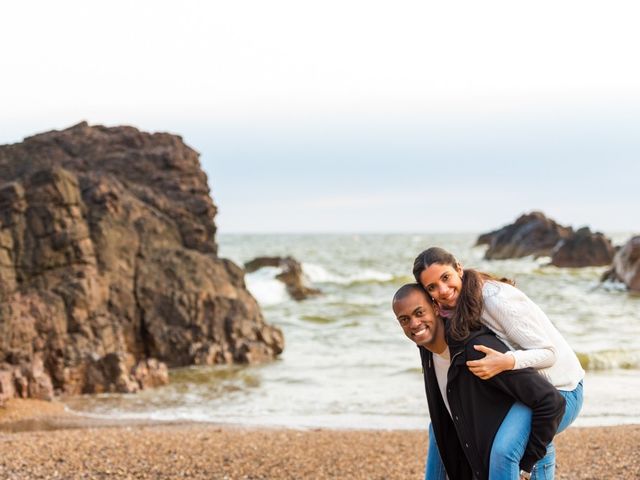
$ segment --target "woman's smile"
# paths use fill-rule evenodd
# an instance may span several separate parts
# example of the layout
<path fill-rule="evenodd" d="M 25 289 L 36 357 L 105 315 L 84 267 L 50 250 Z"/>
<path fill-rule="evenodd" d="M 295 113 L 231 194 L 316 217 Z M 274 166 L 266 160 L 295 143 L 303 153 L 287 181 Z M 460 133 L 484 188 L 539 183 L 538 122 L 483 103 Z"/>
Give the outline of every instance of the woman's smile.
<path fill-rule="evenodd" d="M 457 302 L 462 284 L 462 280 L 461 275 L 462 271 L 461 267 L 455 268 L 449 265 L 436 264 L 432 264 L 420 274 L 420 282 L 425 290 L 431 298 L 441 306 L 449 308 L 455 307 Z"/>

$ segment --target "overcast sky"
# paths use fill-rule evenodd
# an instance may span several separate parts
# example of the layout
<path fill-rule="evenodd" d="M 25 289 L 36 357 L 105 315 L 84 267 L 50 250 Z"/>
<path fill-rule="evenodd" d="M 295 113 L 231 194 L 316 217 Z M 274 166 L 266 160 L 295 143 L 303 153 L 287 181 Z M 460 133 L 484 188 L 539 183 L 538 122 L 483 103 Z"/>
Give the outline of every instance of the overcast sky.
<path fill-rule="evenodd" d="M 640 232 L 640 64 L 638 57 L 640 7 L 636 1 L 439 2 L 415 1 L 263 1 L 26 1 L 0 5 L 2 58 L 0 82 L 0 143 L 12 143 L 37 132 L 68 127 L 82 120 L 105 125 L 129 124 L 145 130 L 178 133 L 199 152 L 219 211 L 216 221 L 220 232 L 484 231 L 507 223 L 523 212 L 539 208 L 562 223 L 608 231 Z"/>

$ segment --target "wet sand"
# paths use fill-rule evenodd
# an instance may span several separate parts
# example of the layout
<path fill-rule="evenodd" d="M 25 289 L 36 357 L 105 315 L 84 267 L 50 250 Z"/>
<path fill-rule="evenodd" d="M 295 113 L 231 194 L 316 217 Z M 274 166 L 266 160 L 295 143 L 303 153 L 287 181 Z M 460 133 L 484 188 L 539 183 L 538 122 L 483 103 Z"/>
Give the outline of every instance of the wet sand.
<path fill-rule="evenodd" d="M 62 404 L 28 401 L 10 401 L 6 409 L 0 409 L 0 478 L 9 479 L 314 479 L 422 479 L 428 439 L 426 431 L 405 431 L 303 430 L 235 427 L 192 423 L 135 423 L 94 421 L 66 413 Z M 571 428 L 556 438 L 558 459 L 556 479 L 623 479 L 640 478 L 640 425 L 610 427 Z"/>

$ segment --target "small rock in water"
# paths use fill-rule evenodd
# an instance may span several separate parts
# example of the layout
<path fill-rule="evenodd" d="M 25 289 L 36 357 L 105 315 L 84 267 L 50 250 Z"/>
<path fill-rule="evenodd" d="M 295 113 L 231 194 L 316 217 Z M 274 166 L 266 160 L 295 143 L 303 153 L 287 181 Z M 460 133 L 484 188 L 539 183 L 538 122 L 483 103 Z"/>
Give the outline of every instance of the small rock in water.
<path fill-rule="evenodd" d="M 290 296 L 298 301 L 303 300 L 313 295 L 317 295 L 322 292 L 317 289 L 309 287 L 305 284 L 305 280 L 301 265 L 297 260 L 292 257 L 289 256 L 285 257 L 258 257 L 250 261 L 245 263 L 245 269 L 247 273 L 251 273 L 263 267 L 276 267 L 283 270 L 275 277 L 284 283 Z"/>

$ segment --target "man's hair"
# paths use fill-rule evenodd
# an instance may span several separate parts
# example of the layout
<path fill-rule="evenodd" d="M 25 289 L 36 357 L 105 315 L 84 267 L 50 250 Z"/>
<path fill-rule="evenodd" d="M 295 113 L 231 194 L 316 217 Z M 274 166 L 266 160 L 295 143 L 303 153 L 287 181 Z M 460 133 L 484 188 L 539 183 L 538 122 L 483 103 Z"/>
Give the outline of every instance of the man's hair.
<path fill-rule="evenodd" d="M 402 300 L 407 297 L 411 293 L 415 291 L 419 292 L 424 295 L 428 300 L 428 297 L 424 289 L 420 284 L 416 283 L 408 283 L 399 288 L 394 295 L 392 302 L 392 304 Z"/>

